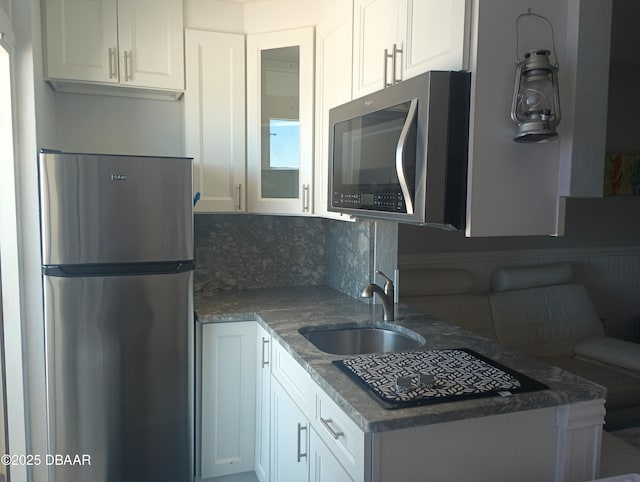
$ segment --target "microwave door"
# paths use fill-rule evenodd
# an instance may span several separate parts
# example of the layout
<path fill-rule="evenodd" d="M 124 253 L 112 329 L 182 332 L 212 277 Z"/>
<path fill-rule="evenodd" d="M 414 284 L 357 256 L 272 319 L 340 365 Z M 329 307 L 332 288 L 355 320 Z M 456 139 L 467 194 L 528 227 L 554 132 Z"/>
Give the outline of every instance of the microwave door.
<path fill-rule="evenodd" d="M 408 113 L 397 144 L 396 151 L 395 165 L 399 183 L 405 202 L 406 214 L 413 215 L 415 211 L 414 210 L 413 194 L 409 189 L 407 177 L 405 170 L 405 155 L 408 153 L 407 148 L 408 140 L 412 131 L 412 127 L 416 121 L 418 99 L 413 99 L 410 104 Z M 412 153 L 415 157 L 415 152 Z"/>

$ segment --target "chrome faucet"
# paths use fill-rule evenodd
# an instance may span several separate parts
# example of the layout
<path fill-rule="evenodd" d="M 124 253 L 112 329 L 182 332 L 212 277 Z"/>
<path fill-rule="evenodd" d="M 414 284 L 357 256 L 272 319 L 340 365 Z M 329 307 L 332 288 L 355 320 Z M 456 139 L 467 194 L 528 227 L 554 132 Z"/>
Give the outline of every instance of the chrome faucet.
<path fill-rule="evenodd" d="M 384 321 L 394 321 L 394 286 L 392 280 L 379 270 L 375 270 L 377 274 L 383 277 L 386 281 L 383 289 L 376 284 L 370 284 L 365 287 L 361 295 L 364 298 L 372 298 L 375 292 L 382 301 L 384 309 Z"/>

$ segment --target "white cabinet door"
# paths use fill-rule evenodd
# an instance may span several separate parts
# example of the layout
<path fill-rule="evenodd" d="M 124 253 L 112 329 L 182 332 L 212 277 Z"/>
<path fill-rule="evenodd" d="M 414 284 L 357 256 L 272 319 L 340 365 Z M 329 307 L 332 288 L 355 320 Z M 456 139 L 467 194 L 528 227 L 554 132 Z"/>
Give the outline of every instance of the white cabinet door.
<path fill-rule="evenodd" d="M 191 30 L 186 30 L 186 73 L 185 112 L 185 133 L 186 155 L 194 158 L 194 191 L 200 193 L 200 198 L 194 208 L 195 212 L 233 212 L 245 210 L 244 192 L 245 184 L 245 98 L 244 35 Z"/>
<path fill-rule="evenodd" d="M 184 84 L 183 0 L 44 0 L 46 34 L 46 78 L 52 80 L 62 80 L 106 84 L 116 84 L 155 89 L 183 91 Z M 60 86 L 61 90 L 72 91 L 73 87 Z"/>
<path fill-rule="evenodd" d="M 248 210 L 252 212 L 279 214 L 310 214 L 312 210 L 313 152 L 313 129 L 314 31 L 313 26 L 299 29 L 248 35 L 247 41 L 247 130 Z"/>
<path fill-rule="evenodd" d="M 434 0 L 355 0 L 354 11 L 354 55 L 353 72 L 354 98 L 382 89 L 386 85 L 412 77 L 430 70 L 459 70 L 467 67 L 470 13 L 470 0 L 452 0 L 445 2 Z M 394 54 L 394 43 L 399 51 Z M 385 56 L 385 48 L 389 56 Z"/>
<path fill-rule="evenodd" d="M 71 79 L 107 83 L 118 83 L 118 68 L 117 64 L 118 46 L 117 5 L 115 0 L 46 0 L 43 5 L 45 11 L 46 39 L 46 77 L 53 79 Z"/>
<path fill-rule="evenodd" d="M 267 331 L 258 324 L 256 341 L 257 343 L 257 352 L 256 423 L 255 446 L 255 474 L 260 482 L 269 482 L 270 433 L 270 405 L 271 377 L 270 373 L 271 359 L 271 338 Z"/>
<path fill-rule="evenodd" d="M 271 482 L 286 482 L 290 481 L 301 482 L 307 481 L 309 477 L 309 423 L 304 414 L 276 379 L 271 381 L 271 465 Z"/>
<path fill-rule="evenodd" d="M 315 428 L 312 428 L 310 434 L 310 444 L 311 448 L 310 459 L 310 482 L 353 482 L 353 479 L 317 434 Z"/>
<path fill-rule="evenodd" d="M 469 29 L 468 30 L 470 4 L 469 0 L 448 0 L 444 2 L 440 0 L 402 0 L 400 18 L 403 19 L 401 26 L 400 38 L 404 39 L 402 58 L 402 79 L 407 79 L 431 70 L 461 70 L 467 68 Z"/>
<path fill-rule="evenodd" d="M 400 0 L 355 0 L 354 7 L 353 60 L 353 97 L 356 98 L 384 88 L 385 67 L 388 82 L 392 79 L 392 60 L 385 61 L 384 53 L 386 48 L 390 53 L 394 43 L 400 48 L 403 40 L 399 37 L 401 18 Z"/>
<path fill-rule="evenodd" d="M 120 82 L 128 85 L 173 90 L 184 90 L 183 0 L 118 0 L 118 19 Z"/>
<path fill-rule="evenodd" d="M 347 102 L 351 100 L 352 80 L 352 61 L 353 57 L 352 42 L 353 1 L 331 0 L 331 7 L 335 20 L 318 25 L 316 32 L 316 146 L 315 169 L 315 213 L 325 217 L 330 217 L 340 219 L 350 218 L 342 214 L 327 211 L 328 202 L 329 156 L 328 148 L 329 134 L 329 109 Z M 330 0 L 324 0 L 327 5 Z"/>
<path fill-rule="evenodd" d="M 253 321 L 243 322 L 215 323 L 203 324 L 201 333 L 200 402 L 198 409 L 200 419 L 199 476 L 203 478 L 226 475 L 254 470 L 256 363 L 256 323 Z"/>

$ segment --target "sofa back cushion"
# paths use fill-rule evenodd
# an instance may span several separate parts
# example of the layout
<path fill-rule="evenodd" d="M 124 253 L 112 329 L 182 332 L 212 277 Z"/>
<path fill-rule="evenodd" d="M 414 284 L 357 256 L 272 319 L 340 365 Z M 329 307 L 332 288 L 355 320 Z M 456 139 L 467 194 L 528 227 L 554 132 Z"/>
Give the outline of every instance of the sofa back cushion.
<path fill-rule="evenodd" d="M 537 357 L 573 357 L 575 344 L 591 336 L 600 336 L 605 334 L 600 320 L 584 286 L 575 284 L 558 285 L 490 293 L 489 298 L 497 340 L 501 343 Z"/>
<path fill-rule="evenodd" d="M 517 290 L 529 288 L 571 283 L 573 281 L 572 266 L 569 262 L 564 261 L 549 264 L 502 268 L 493 273 L 491 277 L 491 287 L 492 291 L 502 291 Z"/>

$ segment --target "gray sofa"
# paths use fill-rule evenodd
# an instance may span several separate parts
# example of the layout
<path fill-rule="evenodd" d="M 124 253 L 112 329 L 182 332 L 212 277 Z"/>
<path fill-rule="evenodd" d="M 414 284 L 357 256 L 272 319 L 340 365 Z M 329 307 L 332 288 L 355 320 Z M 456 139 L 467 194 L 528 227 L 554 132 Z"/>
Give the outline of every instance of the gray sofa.
<path fill-rule="evenodd" d="M 640 345 L 606 336 L 603 326 L 585 287 L 573 281 L 572 270 L 570 263 L 557 263 L 546 265 L 498 269 L 491 277 L 491 293 L 475 293 L 470 273 L 463 270 L 451 269 L 417 269 L 401 270 L 399 287 L 400 301 L 434 317 L 456 324 L 487 338 L 588 379 L 607 388 L 606 409 L 606 429 L 613 430 L 640 425 Z"/>

